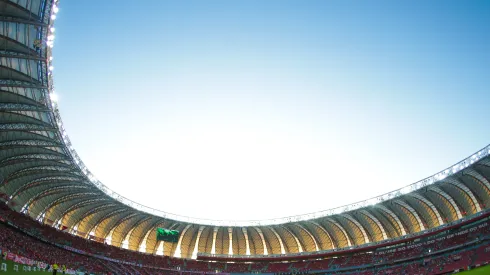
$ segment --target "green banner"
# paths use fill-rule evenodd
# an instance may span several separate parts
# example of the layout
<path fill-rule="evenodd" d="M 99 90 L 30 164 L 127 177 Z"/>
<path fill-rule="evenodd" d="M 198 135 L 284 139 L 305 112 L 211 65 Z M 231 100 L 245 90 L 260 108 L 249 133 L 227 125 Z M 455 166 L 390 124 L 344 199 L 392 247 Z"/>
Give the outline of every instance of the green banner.
<path fill-rule="evenodd" d="M 156 235 L 157 240 L 160 241 L 164 241 L 168 242 L 177 243 L 179 238 L 179 231 L 175 230 L 171 230 L 162 228 L 157 228 Z"/>

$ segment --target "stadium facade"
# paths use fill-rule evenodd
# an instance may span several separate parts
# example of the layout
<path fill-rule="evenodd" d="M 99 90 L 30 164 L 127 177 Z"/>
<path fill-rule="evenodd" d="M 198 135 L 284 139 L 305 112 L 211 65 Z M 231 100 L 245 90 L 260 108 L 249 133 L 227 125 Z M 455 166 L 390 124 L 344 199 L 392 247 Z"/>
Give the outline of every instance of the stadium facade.
<path fill-rule="evenodd" d="M 330 251 L 351 249 L 406 238 L 443 228 L 453 222 L 484 212 L 490 204 L 490 145 L 454 165 L 421 181 L 381 196 L 337 208 L 304 215 L 261 221 L 228 221 L 197 219 L 172 214 L 146 207 L 121 196 L 99 182 L 78 157 L 64 129 L 57 107 L 53 78 L 52 51 L 55 30 L 52 23 L 56 20 L 57 0 L 0 0 L 0 190 L 2 197 L 9 207 L 44 223 L 82 237 L 142 252 L 185 258 L 216 255 L 235 258 L 256 258 L 283 255 L 313 255 Z M 159 227 L 178 230 L 181 235 L 176 243 L 156 241 L 156 231 Z"/>

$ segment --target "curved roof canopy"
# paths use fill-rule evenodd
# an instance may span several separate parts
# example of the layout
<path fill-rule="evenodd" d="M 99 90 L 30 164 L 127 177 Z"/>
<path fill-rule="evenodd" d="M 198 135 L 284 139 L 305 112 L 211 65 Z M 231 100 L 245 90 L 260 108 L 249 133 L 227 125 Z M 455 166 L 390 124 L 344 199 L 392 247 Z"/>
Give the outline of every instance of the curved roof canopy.
<path fill-rule="evenodd" d="M 0 192 L 11 207 L 47 224 L 64 228 L 82 237 L 100 240 L 110 240 L 111 244 L 145 252 L 181 257 L 195 257 L 197 253 L 244 255 L 284 254 L 321 251 L 361 245 L 381 241 L 431 229 L 479 212 L 490 205 L 490 145 L 468 158 L 445 170 L 409 186 L 381 196 L 346 206 L 310 214 L 263 221 L 220 221 L 197 219 L 175 215 L 146 207 L 125 198 L 112 191 L 96 179 L 85 166 L 73 149 L 64 129 L 57 107 L 52 78 L 51 51 L 54 38 L 53 22 L 56 17 L 57 1 L 49 0 L 0 0 Z M 169 243 L 155 240 L 157 227 L 180 230 L 179 243 Z"/>

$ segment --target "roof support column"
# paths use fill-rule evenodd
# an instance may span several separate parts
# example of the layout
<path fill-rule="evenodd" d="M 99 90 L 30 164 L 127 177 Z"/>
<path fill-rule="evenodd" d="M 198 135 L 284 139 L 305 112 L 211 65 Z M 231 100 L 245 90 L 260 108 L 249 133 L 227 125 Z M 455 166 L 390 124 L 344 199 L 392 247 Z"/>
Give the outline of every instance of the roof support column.
<path fill-rule="evenodd" d="M 383 205 L 381 204 L 377 204 L 375 207 L 380 209 L 386 213 L 393 219 L 395 220 L 399 227 L 401 231 L 402 235 L 406 235 L 407 233 L 405 228 L 401 222 L 396 214 L 395 214 L 389 209 Z"/>
<path fill-rule="evenodd" d="M 233 241 L 232 237 L 233 239 L 232 228 L 230 227 L 228 227 L 228 232 L 229 242 L 229 246 L 228 253 L 229 255 L 233 255 Z"/>
<path fill-rule="evenodd" d="M 302 225 L 298 223 L 297 226 L 304 230 L 312 239 L 314 242 L 315 246 L 315 250 L 318 251 L 319 251 L 319 248 L 318 243 L 315 237 Z"/>
<path fill-rule="evenodd" d="M 211 254 L 215 254 L 216 252 L 216 238 L 218 230 L 218 227 L 214 227 L 213 230 L 213 238 L 212 243 Z"/>
<path fill-rule="evenodd" d="M 248 233 L 245 227 L 242 227 L 242 231 L 244 235 L 246 247 L 246 255 L 250 255 L 250 249 L 249 242 Z"/>
<path fill-rule="evenodd" d="M 332 248 L 335 249 L 336 249 L 336 245 L 333 239 L 327 230 L 322 226 L 316 222 L 315 221 L 311 221 L 309 222 L 313 224 L 322 230 L 324 233 L 329 239 L 332 245 Z"/>
<path fill-rule="evenodd" d="M 436 207 L 428 200 L 424 197 L 417 193 L 410 193 L 409 196 L 411 196 L 421 201 L 431 208 L 432 210 L 435 214 L 439 223 L 439 225 L 443 225 L 444 223 L 440 214 Z"/>
<path fill-rule="evenodd" d="M 183 237 L 188 229 L 191 227 L 191 224 L 188 224 L 184 229 L 182 233 L 183 234 L 180 234 L 176 249 L 174 255 L 174 257 L 180 258 L 181 256 L 181 244 Z"/>
<path fill-rule="evenodd" d="M 200 238 L 201 235 L 203 230 L 204 230 L 204 226 L 200 226 L 198 232 L 198 233 L 195 244 L 191 258 L 194 259 L 198 258 L 197 257 L 198 250 L 198 246 Z"/>
<path fill-rule="evenodd" d="M 278 233 L 275 231 L 273 227 L 270 227 L 270 229 L 275 235 L 279 241 L 281 249 L 281 254 L 286 254 L 285 248 L 282 240 Z"/>
<path fill-rule="evenodd" d="M 462 215 L 459 207 L 455 202 L 453 198 L 445 192 L 439 188 L 434 186 L 429 187 L 429 189 L 437 193 L 442 196 L 447 200 L 448 200 L 451 205 L 452 205 L 456 212 L 458 219 L 462 219 Z"/>
<path fill-rule="evenodd" d="M 481 210 L 480 204 L 476 198 L 473 193 L 469 188 L 462 184 L 457 180 L 452 178 L 448 178 L 448 179 L 444 180 L 453 185 L 454 185 L 460 189 L 467 194 L 470 198 L 476 209 L 476 212 L 480 212 Z"/>
<path fill-rule="evenodd" d="M 352 243 L 349 236 L 346 231 L 340 224 L 333 220 L 329 218 L 326 218 L 326 220 L 332 223 L 338 227 L 342 232 L 345 236 L 348 244 L 348 246 L 352 246 Z"/>
<path fill-rule="evenodd" d="M 299 240 L 296 235 L 292 232 L 286 227 L 285 226 L 281 226 L 283 229 L 284 230 L 291 234 L 295 240 L 298 248 L 299 253 L 302 253 L 303 252 L 303 248 Z"/>
<path fill-rule="evenodd" d="M 490 185 L 489 181 L 478 172 L 474 170 L 468 170 L 464 172 L 463 175 L 468 175 L 479 181 L 490 191 Z"/>
<path fill-rule="evenodd" d="M 261 238 L 263 245 L 264 251 L 264 255 L 268 255 L 268 251 L 264 236 L 262 230 L 260 228 L 256 227 L 256 229 L 259 234 L 259 235 Z"/>
<path fill-rule="evenodd" d="M 364 209 L 363 209 L 359 211 L 368 217 L 375 222 L 378 227 L 379 227 L 382 234 L 383 240 L 386 240 L 388 238 L 385 230 L 383 226 L 379 221 L 379 220 L 366 210 Z"/>
<path fill-rule="evenodd" d="M 368 236 L 363 226 L 356 220 L 351 216 L 349 214 L 345 213 L 346 214 L 341 214 L 339 215 L 347 219 L 356 225 L 360 230 L 363 236 L 365 243 L 370 243 L 369 237 Z"/>
<path fill-rule="evenodd" d="M 426 229 L 424 224 L 416 211 L 410 206 L 404 202 L 400 200 L 396 200 L 393 202 L 395 202 L 409 211 L 415 218 L 419 225 L 420 229 L 420 231 L 424 231 Z"/>

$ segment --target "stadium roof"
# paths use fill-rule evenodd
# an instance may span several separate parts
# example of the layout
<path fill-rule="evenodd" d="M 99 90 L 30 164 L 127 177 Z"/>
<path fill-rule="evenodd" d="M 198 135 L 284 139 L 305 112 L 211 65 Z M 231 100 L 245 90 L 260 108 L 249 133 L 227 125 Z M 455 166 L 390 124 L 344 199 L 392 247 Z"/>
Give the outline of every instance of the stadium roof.
<path fill-rule="evenodd" d="M 97 180 L 85 166 L 73 148 L 63 126 L 58 110 L 53 82 L 51 49 L 53 45 L 54 33 L 53 23 L 56 17 L 57 1 L 49 0 L 18 1 L 0 0 L 0 46 L 0 179 L 2 196 L 9 206 L 47 224 L 67 230 L 82 237 L 100 240 L 110 240 L 113 245 L 146 252 L 182 257 L 194 257 L 198 253 L 242 255 L 284 254 L 321 251 L 361 245 L 399 237 L 431 229 L 479 212 L 488 207 L 490 200 L 490 145 L 460 162 L 434 175 L 401 189 L 357 203 L 315 213 L 270 220 L 252 221 L 232 221 L 208 220 L 181 216 L 146 207 L 119 195 Z M 157 227 L 179 230 L 181 234 L 178 243 L 166 243 L 155 240 Z"/>

